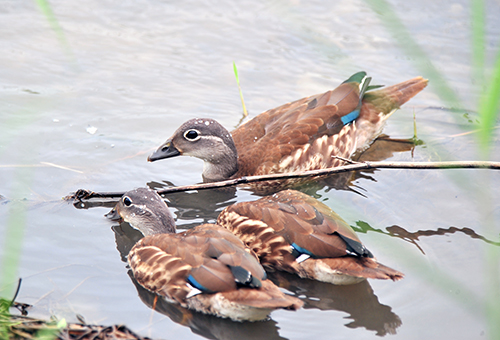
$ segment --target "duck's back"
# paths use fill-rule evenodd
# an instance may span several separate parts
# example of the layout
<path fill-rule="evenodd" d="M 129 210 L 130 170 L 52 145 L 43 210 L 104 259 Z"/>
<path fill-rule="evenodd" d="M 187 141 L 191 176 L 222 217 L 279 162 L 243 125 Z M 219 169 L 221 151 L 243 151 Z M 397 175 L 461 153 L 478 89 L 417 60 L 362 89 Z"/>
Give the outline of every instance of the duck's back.
<path fill-rule="evenodd" d="M 251 273 L 258 285 L 265 276 L 263 269 L 252 255 L 246 251 L 242 242 L 230 232 L 214 225 L 203 225 L 182 233 L 174 234 L 161 234 L 145 237 L 136 244 L 129 255 L 129 262 L 135 277 L 139 283 L 153 292 L 158 293 L 183 304 L 190 290 L 185 284 L 187 280 L 195 287 L 204 291 L 217 292 L 231 291 L 237 288 L 235 280 L 235 268 L 240 267 L 247 273 Z"/>
<path fill-rule="evenodd" d="M 217 223 L 230 230 L 258 255 L 262 264 L 267 268 L 287 271 L 303 277 L 336 284 L 352 284 L 368 278 L 400 280 L 404 274 L 379 263 L 373 258 L 373 254 L 363 245 L 351 227 L 327 206 L 303 193 L 293 190 L 285 190 L 271 196 L 264 197 L 256 201 L 236 203 L 223 210 L 219 216 Z"/>
<path fill-rule="evenodd" d="M 427 80 L 417 77 L 401 83 L 363 94 L 362 106 L 360 108 L 360 82 L 350 81 L 355 75 L 335 89 L 321 94 L 304 98 L 264 112 L 241 126 L 231 133 L 239 156 L 238 171 L 233 177 L 311 170 L 335 167 L 343 164 L 343 161 L 335 157 L 349 158 L 359 149 L 366 148 L 381 132 L 386 119 L 397 109 L 419 92 L 427 85 Z"/>
<path fill-rule="evenodd" d="M 359 102 L 359 88 L 351 83 L 345 83 L 334 90 L 321 94 L 304 98 L 264 112 L 235 130 L 232 134 L 239 157 L 239 169 L 236 177 L 248 175 L 259 175 L 302 170 L 317 169 L 334 166 L 340 161 L 330 157 L 321 157 L 333 152 L 342 157 L 349 157 L 356 147 L 350 141 L 355 139 L 345 136 L 353 133 L 353 128 L 346 128 L 340 118 L 344 115 L 354 110 Z"/>
<path fill-rule="evenodd" d="M 241 202 L 228 207 L 219 215 L 218 224 L 222 225 L 230 230 L 247 244 L 260 258 L 264 265 L 292 267 L 287 261 L 295 261 L 295 258 L 287 258 L 290 251 L 290 245 L 312 255 L 317 258 L 332 258 L 352 255 L 361 257 L 373 255 L 364 247 L 352 228 L 327 206 L 305 194 L 294 190 L 285 190 L 271 196 L 267 196 L 253 202 Z M 252 239 L 250 235 L 261 235 Z"/>

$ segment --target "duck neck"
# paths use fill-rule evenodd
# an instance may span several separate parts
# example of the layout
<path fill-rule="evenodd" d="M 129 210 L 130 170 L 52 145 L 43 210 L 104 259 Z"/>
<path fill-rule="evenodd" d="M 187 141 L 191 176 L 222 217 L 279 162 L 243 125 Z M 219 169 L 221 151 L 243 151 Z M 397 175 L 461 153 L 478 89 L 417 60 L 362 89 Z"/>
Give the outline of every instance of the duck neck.
<path fill-rule="evenodd" d="M 175 220 L 170 212 L 156 211 L 153 217 L 149 218 L 141 219 L 140 223 L 140 227 L 135 227 L 140 230 L 144 236 L 159 234 L 175 234 L 176 232 Z"/>
<path fill-rule="evenodd" d="M 238 165 L 237 162 L 238 158 L 236 154 L 226 154 L 222 157 L 216 162 L 212 162 L 207 160 L 204 161 L 203 176 L 204 182 L 212 182 L 226 180 L 236 173 L 238 169 Z"/>
<path fill-rule="evenodd" d="M 238 171 L 238 154 L 234 142 L 228 133 L 229 138 L 225 138 L 223 143 L 219 144 L 209 155 L 203 158 L 204 162 L 203 177 L 205 182 L 212 182 L 226 180 L 230 178 Z"/>

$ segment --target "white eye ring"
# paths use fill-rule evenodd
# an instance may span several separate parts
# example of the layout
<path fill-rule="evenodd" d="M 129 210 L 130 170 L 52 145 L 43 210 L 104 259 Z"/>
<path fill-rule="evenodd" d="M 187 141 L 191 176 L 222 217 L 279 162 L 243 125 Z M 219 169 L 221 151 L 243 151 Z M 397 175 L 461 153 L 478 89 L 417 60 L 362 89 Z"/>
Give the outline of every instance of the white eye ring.
<path fill-rule="evenodd" d="M 131 206 L 133 202 L 132 201 L 130 198 L 131 197 L 125 196 L 124 196 L 122 200 L 124 205 L 128 207 L 129 206 Z"/>
<path fill-rule="evenodd" d="M 198 130 L 194 129 L 190 129 L 183 133 L 184 138 L 189 141 L 192 142 L 199 140 L 201 138 L 201 134 Z"/>

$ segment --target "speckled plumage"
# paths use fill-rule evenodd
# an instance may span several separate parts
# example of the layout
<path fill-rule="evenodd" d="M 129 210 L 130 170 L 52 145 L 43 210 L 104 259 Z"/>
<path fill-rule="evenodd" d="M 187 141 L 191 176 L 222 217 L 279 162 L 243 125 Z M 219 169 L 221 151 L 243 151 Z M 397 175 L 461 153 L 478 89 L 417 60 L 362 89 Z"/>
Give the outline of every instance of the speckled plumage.
<path fill-rule="evenodd" d="M 128 262 L 136 280 L 140 285 L 154 293 L 164 297 L 169 301 L 200 312 L 228 318 L 238 321 L 246 320 L 253 321 L 265 319 L 272 310 L 279 308 L 295 310 L 302 306 L 302 302 L 296 298 L 283 294 L 273 283 L 266 279 L 266 274 L 253 253 L 231 232 L 215 224 L 205 224 L 180 233 L 175 233 L 175 225 L 167 206 L 154 190 L 139 188 L 126 193 L 117 205 L 107 216 L 112 219 L 121 218 L 147 235 L 132 248 L 128 256 Z"/>
<path fill-rule="evenodd" d="M 338 284 L 346 284 L 355 283 L 367 278 L 399 280 L 403 277 L 402 273 L 378 263 L 362 243 L 350 226 L 327 206 L 303 193 L 293 190 L 287 190 L 252 202 L 241 202 L 228 207 L 221 212 L 217 222 L 232 232 L 257 254 L 263 266 L 272 270 L 282 270 L 297 274 L 301 277 Z M 300 261 L 300 255 L 309 255 L 307 259 Z"/>

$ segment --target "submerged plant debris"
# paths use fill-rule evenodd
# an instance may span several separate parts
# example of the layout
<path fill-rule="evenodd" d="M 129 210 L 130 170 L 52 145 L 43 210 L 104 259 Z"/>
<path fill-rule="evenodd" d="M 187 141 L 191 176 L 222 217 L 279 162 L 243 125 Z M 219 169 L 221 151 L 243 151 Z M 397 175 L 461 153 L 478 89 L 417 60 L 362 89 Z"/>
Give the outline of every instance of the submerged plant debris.
<path fill-rule="evenodd" d="M 121 325 L 104 326 L 100 325 L 92 325 L 80 323 L 74 323 L 66 324 L 62 328 L 60 322 L 48 321 L 22 316 L 11 315 L 8 320 L 2 320 L 2 328 L 6 329 L 8 335 L 8 339 L 13 340 L 48 339 L 71 340 L 97 340 L 118 339 L 151 340 L 149 338 L 138 335 L 125 326 Z"/>

